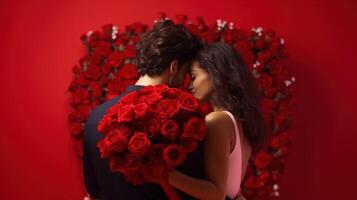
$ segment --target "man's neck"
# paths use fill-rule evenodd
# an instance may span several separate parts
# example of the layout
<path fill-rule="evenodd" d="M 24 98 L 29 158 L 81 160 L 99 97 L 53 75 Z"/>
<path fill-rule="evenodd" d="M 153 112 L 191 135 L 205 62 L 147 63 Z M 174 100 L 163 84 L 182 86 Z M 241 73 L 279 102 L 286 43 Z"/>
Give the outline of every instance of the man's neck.
<path fill-rule="evenodd" d="M 141 76 L 135 84 L 136 85 L 140 85 L 144 86 L 151 85 L 158 85 L 166 83 L 166 82 L 162 76 L 157 76 L 153 77 L 146 75 L 142 76 Z"/>

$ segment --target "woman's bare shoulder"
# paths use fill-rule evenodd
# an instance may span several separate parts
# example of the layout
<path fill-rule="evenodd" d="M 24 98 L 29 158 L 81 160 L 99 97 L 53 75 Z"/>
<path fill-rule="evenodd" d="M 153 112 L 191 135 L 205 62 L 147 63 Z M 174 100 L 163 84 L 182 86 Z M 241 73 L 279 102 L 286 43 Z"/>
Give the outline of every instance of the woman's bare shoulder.
<path fill-rule="evenodd" d="M 207 115 L 206 114 L 205 120 L 206 118 L 206 122 L 218 122 L 229 121 L 230 119 L 228 115 L 223 111 L 216 111 L 212 112 Z"/>
<path fill-rule="evenodd" d="M 234 126 L 233 123 L 228 114 L 222 111 L 217 111 L 209 113 L 205 118 L 206 122 L 206 123 L 209 128 L 213 128 L 217 130 L 224 130 L 228 131 L 230 130 L 234 130 Z"/>

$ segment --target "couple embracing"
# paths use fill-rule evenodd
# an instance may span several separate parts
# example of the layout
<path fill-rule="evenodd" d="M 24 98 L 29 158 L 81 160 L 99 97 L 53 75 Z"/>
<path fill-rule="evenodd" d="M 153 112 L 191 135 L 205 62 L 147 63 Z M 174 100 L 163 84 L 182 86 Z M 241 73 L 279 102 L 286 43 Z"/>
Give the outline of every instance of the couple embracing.
<path fill-rule="evenodd" d="M 243 61 L 241 56 L 236 52 L 232 46 L 223 43 L 203 44 L 194 36 L 190 34 L 184 26 L 174 24 L 170 19 L 155 24 L 151 31 L 146 34 L 137 46 L 136 64 L 140 77 L 136 83 L 130 86 L 121 94 L 95 108 L 91 113 L 85 125 L 83 162 L 85 186 L 91 199 L 110 200 L 153 200 L 168 199 L 159 184 L 153 182 L 139 185 L 133 185 L 126 181 L 125 177 L 119 173 L 113 173 L 110 169 L 108 160 L 102 159 L 97 144 L 99 140 L 103 139 L 104 135 L 97 130 L 98 125 L 105 114 L 112 106 L 128 93 L 139 90 L 149 85 L 159 85 L 164 84 L 175 89 L 182 86 L 187 72 L 191 74 L 190 92 L 201 101 L 209 102 L 214 110 L 205 116 L 207 131 L 204 141 L 200 142 L 195 151 L 188 155 L 184 163 L 177 167 L 174 171 L 169 173 L 168 184 L 175 188 L 181 199 L 202 199 L 206 200 L 243 199 L 240 188 L 251 154 L 263 143 L 265 136 L 264 122 L 259 109 L 259 92 L 253 76 Z"/>

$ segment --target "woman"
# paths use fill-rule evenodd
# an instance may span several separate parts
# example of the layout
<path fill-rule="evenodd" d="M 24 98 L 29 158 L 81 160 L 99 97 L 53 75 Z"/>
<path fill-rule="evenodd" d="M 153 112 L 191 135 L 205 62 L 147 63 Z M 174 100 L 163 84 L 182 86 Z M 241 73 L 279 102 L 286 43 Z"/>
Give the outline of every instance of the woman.
<path fill-rule="evenodd" d="M 222 43 L 207 44 L 198 54 L 197 58 L 191 65 L 192 86 L 191 92 L 200 100 L 210 102 L 214 111 L 206 116 L 206 122 L 208 129 L 205 143 L 204 158 L 205 171 L 207 179 L 199 179 L 190 177 L 178 171 L 170 172 L 169 183 L 176 188 L 198 199 L 210 199 L 214 200 L 229 199 L 235 199 L 239 196 L 240 190 L 240 185 L 245 173 L 251 153 L 258 148 L 263 141 L 265 136 L 263 119 L 258 108 L 259 103 L 258 90 L 254 78 L 241 58 L 230 45 Z"/>

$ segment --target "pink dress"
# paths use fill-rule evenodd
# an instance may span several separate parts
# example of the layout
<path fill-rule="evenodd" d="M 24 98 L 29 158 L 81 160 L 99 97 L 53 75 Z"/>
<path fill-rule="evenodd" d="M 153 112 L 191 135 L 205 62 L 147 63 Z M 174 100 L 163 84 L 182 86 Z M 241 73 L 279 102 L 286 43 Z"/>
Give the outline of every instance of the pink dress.
<path fill-rule="evenodd" d="M 242 174 L 242 148 L 241 144 L 239 131 L 237 123 L 235 117 L 228 111 L 223 111 L 225 112 L 229 115 L 232 120 L 234 124 L 236 136 L 236 143 L 234 149 L 231 153 L 230 155 L 229 166 L 228 174 L 227 187 L 227 194 L 226 194 L 230 199 L 234 199 L 239 194 Z"/>

